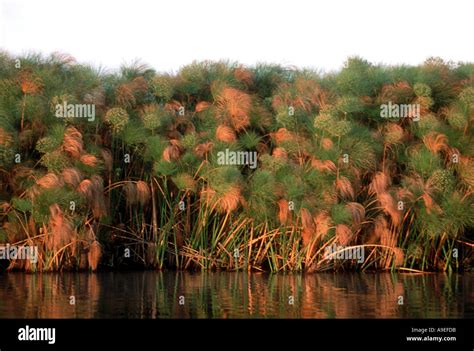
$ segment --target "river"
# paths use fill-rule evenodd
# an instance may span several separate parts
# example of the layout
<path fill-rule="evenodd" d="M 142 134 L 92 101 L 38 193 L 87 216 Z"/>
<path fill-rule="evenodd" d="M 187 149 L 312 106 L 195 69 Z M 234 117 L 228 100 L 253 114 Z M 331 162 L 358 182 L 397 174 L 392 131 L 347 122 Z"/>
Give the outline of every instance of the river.
<path fill-rule="evenodd" d="M 474 318 L 474 273 L 448 275 L 442 274 L 338 273 L 292 274 L 274 274 L 231 272 L 211 272 L 195 273 L 167 271 L 163 272 L 140 272 L 60 273 L 27 274 L 23 273 L 5 273 L 0 276 L 0 318 Z"/>

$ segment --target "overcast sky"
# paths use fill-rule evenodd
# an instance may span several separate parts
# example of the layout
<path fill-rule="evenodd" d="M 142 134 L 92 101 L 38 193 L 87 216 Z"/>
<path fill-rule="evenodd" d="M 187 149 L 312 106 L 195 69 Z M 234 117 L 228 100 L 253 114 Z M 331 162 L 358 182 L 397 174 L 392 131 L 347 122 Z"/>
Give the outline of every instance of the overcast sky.
<path fill-rule="evenodd" d="M 174 71 L 194 60 L 210 60 L 228 59 L 246 64 L 269 62 L 331 70 L 339 68 L 348 56 L 358 55 L 377 63 L 398 63 L 419 64 L 432 55 L 455 61 L 474 61 L 474 0 L 392 0 L 327 0 L 323 1 L 309 0 L 165 0 L 117 0 L 111 1 L 89 0 L 0 0 L 0 47 L 15 54 L 33 51 L 47 53 L 58 51 L 71 54 L 79 61 L 114 68 L 138 58 L 160 71 Z"/>

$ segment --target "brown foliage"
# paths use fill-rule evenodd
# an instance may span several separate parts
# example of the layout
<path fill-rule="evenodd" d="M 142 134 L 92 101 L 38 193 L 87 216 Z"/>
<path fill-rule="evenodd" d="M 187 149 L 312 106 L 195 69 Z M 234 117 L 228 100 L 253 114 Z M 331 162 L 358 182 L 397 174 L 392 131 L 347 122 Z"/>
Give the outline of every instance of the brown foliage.
<path fill-rule="evenodd" d="M 343 199 L 348 199 L 353 200 L 355 196 L 353 188 L 351 183 L 348 178 L 344 177 L 345 176 L 340 176 L 335 182 L 335 187 L 339 194 Z"/>
<path fill-rule="evenodd" d="M 331 226 L 331 218 L 327 212 L 325 211 L 321 211 L 313 218 L 316 228 L 316 237 L 320 240 L 324 238 L 328 231 Z"/>
<path fill-rule="evenodd" d="M 4 146 L 8 146 L 12 144 L 13 140 L 13 136 L 5 131 L 4 129 L 0 127 L 0 145 Z"/>
<path fill-rule="evenodd" d="M 433 154 L 437 154 L 440 151 L 448 150 L 449 148 L 448 144 L 447 143 L 447 137 L 443 134 L 435 132 L 430 132 L 430 133 L 426 135 L 423 137 L 423 141 L 428 150 L 430 150 Z"/>
<path fill-rule="evenodd" d="M 280 128 L 274 133 L 270 133 L 270 136 L 275 140 L 276 144 L 280 144 L 280 143 L 288 141 L 292 141 L 296 140 L 296 136 L 285 128 Z"/>
<path fill-rule="evenodd" d="M 384 139 L 386 144 L 391 145 L 400 143 L 402 140 L 404 135 L 404 131 L 402 127 L 399 125 L 395 123 L 389 123 L 384 126 Z"/>
<path fill-rule="evenodd" d="M 74 127 L 71 126 L 66 129 L 62 146 L 63 150 L 70 156 L 76 159 L 80 157 L 83 152 L 83 145 L 82 134 Z"/>
<path fill-rule="evenodd" d="M 374 176 L 369 186 L 369 194 L 370 194 L 374 195 L 383 193 L 391 183 L 391 180 L 388 174 L 384 172 L 377 172 Z"/>
<path fill-rule="evenodd" d="M 273 97 L 272 106 L 276 109 L 288 106 L 292 106 L 295 108 L 299 108 L 309 113 L 314 107 L 324 108 L 327 104 L 327 95 L 321 88 L 318 83 L 312 80 L 301 77 L 298 77 L 293 84 L 289 83 L 282 83 L 279 88 L 280 93 Z"/>
<path fill-rule="evenodd" d="M 107 214 L 107 209 L 105 205 L 103 189 L 103 179 L 97 175 L 93 175 L 90 179 L 86 179 L 80 182 L 80 183 L 76 190 L 80 194 L 85 197 L 88 201 L 92 209 L 94 218 L 97 219 Z"/>
<path fill-rule="evenodd" d="M 391 246 L 389 247 L 394 246 L 392 242 L 392 234 L 389 228 L 389 226 L 387 220 L 383 217 L 385 216 L 380 215 L 375 219 L 374 224 L 375 224 L 374 228 L 374 232 L 376 236 L 379 240 L 382 245 Z"/>
<path fill-rule="evenodd" d="M 142 93 L 146 92 L 148 88 L 146 80 L 141 76 L 135 78 L 131 81 L 122 84 L 118 86 L 115 92 L 116 98 L 117 103 L 122 106 L 127 107 L 133 107 L 136 103 L 136 94 Z"/>
<path fill-rule="evenodd" d="M 56 174 L 50 172 L 44 176 L 39 179 L 38 179 L 36 183 L 42 188 L 46 189 L 50 189 L 60 187 L 62 182 Z"/>
<path fill-rule="evenodd" d="M 164 150 L 162 155 L 164 160 L 168 162 L 170 162 L 178 160 L 180 156 L 180 147 L 176 144 L 171 144 L 173 145 L 168 145 Z"/>
<path fill-rule="evenodd" d="M 102 251 L 101 246 L 97 240 L 94 240 L 90 245 L 88 255 L 88 264 L 90 268 L 92 271 L 96 271 L 102 256 Z"/>
<path fill-rule="evenodd" d="M 21 90 L 24 94 L 38 94 L 41 90 L 43 86 L 41 79 L 39 77 L 35 77 L 31 72 L 25 71 L 21 71 L 19 75 L 19 79 Z"/>
<path fill-rule="evenodd" d="M 175 113 L 179 111 L 183 106 L 180 102 L 176 100 L 169 101 L 171 102 L 166 103 L 164 107 L 165 111 L 167 111 L 171 113 Z"/>
<path fill-rule="evenodd" d="M 102 177 L 94 174 L 91 178 L 93 189 L 93 195 L 92 208 L 94 219 L 98 219 L 107 214 L 107 207 L 105 206 L 103 181 Z"/>
<path fill-rule="evenodd" d="M 149 187 L 147 183 L 141 180 L 136 183 L 136 185 L 138 202 L 143 206 L 147 204 L 151 197 L 151 192 Z"/>
<path fill-rule="evenodd" d="M 194 150 L 194 152 L 197 156 L 201 158 L 205 158 L 213 148 L 213 143 L 209 141 L 202 143 L 197 145 Z"/>
<path fill-rule="evenodd" d="M 80 171 L 76 168 L 66 168 L 62 170 L 62 176 L 64 180 L 65 183 L 75 188 L 78 186 L 82 179 L 82 175 Z"/>
<path fill-rule="evenodd" d="M 239 205 L 243 200 L 240 187 L 237 185 L 232 185 L 227 191 L 220 195 L 213 189 L 209 187 L 204 188 L 201 192 L 201 201 L 205 202 L 209 206 L 216 207 L 218 211 L 222 213 L 231 212 L 238 208 Z"/>
<path fill-rule="evenodd" d="M 321 143 L 321 145 L 324 150 L 328 150 L 332 148 L 333 146 L 333 141 L 331 139 L 327 138 L 322 138 Z"/>
<path fill-rule="evenodd" d="M 279 220 L 282 225 L 283 225 L 287 224 L 288 220 L 289 212 L 289 205 L 288 201 L 284 199 L 280 199 L 279 201 L 278 199 L 278 209 L 279 207 L 278 216 Z"/>
<path fill-rule="evenodd" d="M 234 72 L 234 75 L 237 80 L 244 83 L 244 84 L 249 85 L 251 84 L 253 80 L 253 76 L 252 72 L 243 67 L 237 67 Z"/>
<path fill-rule="evenodd" d="M 221 141 L 229 143 L 233 142 L 236 140 L 236 136 L 234 130 L 231 128 L 227 126 L 223 125 L 219 125 L 216 130 L 216 138 Z"/>
<path fill-rule="evenodd" d="M 131 181 L 126 181 L 123 186 L 123 190 L 125 194 L 126 201 L 128 205 L 133 205 L 139 202 L 137 187 L 135 183 Z"/>
<path fill-rule="evenodd" d="M 98 158 L 93 155 L 89 154 L 85 154 L 80 157 L 80 161 L 85 165 L 89 167 L 96 167 L 98 163 Z"/>
<path fill-rule="evenodd" d="M 197 103 L 195 108 L 195 112 L 199 113 L 205 110 L 211 106 L 211 103 L 210 103 L 206 101 L 202 101 L 198 103 Z"/>
<path fill-rule="evenodd" d="M 219 198 L 218 207 L 219 208 L 224 212 L 231 212 L 235 210 L 238 206 L 242 199 L 240 187 L 236 186 L 231 186 L 229 190 L 224 193 L 222 197 Z"/>
<path fill-rule="evenodd" d="M 273 157 L 287 159 L 288 157 L 288 155 L 285 149 L 281 147 L 278 147 L 273 150 L 272 155 Z"/>
<path fill-rule="evenodd" d="M 247 94 L 234 88 L 228 87 L 224 87 L 216 99 L 219 116 L 222 117 L 231 124 L 234 129 L 238 131 L 250 125 L 249 111 L 251 106 L 251 97 Z"/>
<path fill-rule="evenodd" d="M 306 208 L 302 208 L 301 211 L 302 228 L 303 227 L 302 233 L 303 245 L 307 246 L 311 243 L 311 239 L 312 239 L 315 233 L 315 227 L 313 219 L 310 212 Z"/>
<path fill-rule="evenodd" d="M 311 160 L 311 166 L 320 171 L 327 172 L 336 172 L 337 168 L 335 164 L 330 160 L 320 160 L 313 157 Z"/>
<path fill-rule="evenodd" d="M 118 86 L 115 92 L 116 96 L 116 101 L 119 105 L 129 107 L 133 106 L 136 102 L 133 92 L 131 88 L 128 84 L 123 84 L 119 86 Z"/>
<path fill-rule="evenodd" d="M 351 230 L 347 225 L 343 224 L 339 224 L 337 225 L 336 226 L 336 239 L 340 245 L 345 246 L 349 245 L 353 238 L 353 235 Z"/>
<path fill-rule="evenodd" d="M 93 197 L 93 185 L 90 179 L 86 179 L 82 181 L 81 181 L 79 185 L 76 190 L 77 190 L 78 193 L 82 195 L 89 200 L 91 200 Z"/>
<path fill-rule="evenodd" d="M 404 262 L 404 258 L 405 256 L 403 250 L 397 247 L 395 248 L 393 248 L 394 255 L 393 256 L 395 266 L 398 267 L 402 266 Z"/>
<path fill-rule="evenodd" d="M 406 103 L 411 100 L 414 96 L 413 90 L 409 84 L 409 83 L 402 81 L 394 84 L 386 85 L 382 87 L 381 94 L 381 100 L 384 102 L 392 101 L 394 103 Z"/>
<path fill-rule="evenodd" d="M 111 153 L 110 150 L 106 149 L 101 149 L 101 151 L 100 151 L 104 164 L 105 168 L 109 174 L 112 170 L 113 166 L 113 158 Z"/>
<path fill-rule="evenodd" d="M 442 211 L 440 207 L 436 204 L 431 196 L 426 192 L 425 191 L 422 195 L 422 198 L 424 202 L 426 209 L 427 213 L 431 213 L 431 211 L 435 211 L 437 213 L 441 213 Z"/>
<path fill-rule="evenodd" d="M 66 219 L 61 209 L 57 204 L 50 205 L 50 217 L 48 227 L 48 235 L 46 241 L 46 245 L 48 249 L 56 251 L 62 248 L 73 240 L 74 235 L 73 228 L 72 224 Z"/>
<path fill-rule="evenodd" d="M 387 192 L 383 192 L 383 193 L 378 194 L 378 200 L 380 203 L 381 207 L 385 213 L 387 213 L 390 217 L 393 224 L 396 225 L 400 224 L 402 218 L 401 217 L 401 213 L 397 208 L 391 195 Z"/>
<path fill-rule="evenodd" d="M 354 202 L 349 202 L 345 205 L 351 213 L 353 220 L 353 227 L 355 228 L 359 226 L 364 219 L 365 217 L 365 208 L 360 203 Z"/>

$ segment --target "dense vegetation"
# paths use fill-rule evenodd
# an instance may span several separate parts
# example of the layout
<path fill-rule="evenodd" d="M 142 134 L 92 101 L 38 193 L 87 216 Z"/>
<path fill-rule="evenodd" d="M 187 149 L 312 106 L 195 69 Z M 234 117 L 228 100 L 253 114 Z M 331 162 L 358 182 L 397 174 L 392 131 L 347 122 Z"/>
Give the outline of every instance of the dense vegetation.
<path fill-rule="evenodd" d="M 228 62 L 198 62 L 182 68 L 177 74 L 163 74 L 137 63 L 110 74 L 78 63 L 66 55 L 12 57 L 0 52 L 0 243 L 39 246 L 40 258 L 36 265 L 20 260 L 11 260 L 9 268 L 31 271 L 139 266 L 152 268 L 286 270 L 375 269 L 460 270 L 472 267 L 474 215 L 474 147 L 472 140 L 474 109 L 474 64 L 467 63 L 454 64 L 431 58 L 418 67 L 373 65 L 360 58 L 350 58 L 339 72 L 328 74 L 264 64 L 248 67 Z M 258 165 L 255 170 L 246 166 L 218 165 L 217 152 L 227 149 L 257 151 Z M 326 259 L 325 248 L 334 244 L 364 248 L 364 262 Z M 418 104 L 421 118 L 381 118 L 381 104 Z M 95 118 L 56 117 L 58 104 L 89 104 L 95 107 Z"/>

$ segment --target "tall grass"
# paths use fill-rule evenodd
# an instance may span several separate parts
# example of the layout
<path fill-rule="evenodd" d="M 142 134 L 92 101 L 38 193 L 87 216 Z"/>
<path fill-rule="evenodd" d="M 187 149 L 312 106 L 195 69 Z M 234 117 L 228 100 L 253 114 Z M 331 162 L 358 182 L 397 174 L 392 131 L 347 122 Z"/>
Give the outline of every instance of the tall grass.
<path fill-rule="evenodd" d="M 399 67 L 377 66 L 359 58 L 350 58 L 340 72 L 328 75 L 269 65 L 246 67 L 231 62 L 201 62 L 184 67 L 175 75 L 161 74 L 139 63 L 112 73 L 101 73 L 66 56 L 43 57 L 39 55 L 19 57 L 21 68 L 14 67 L 17 58 L 3 52 L 0 57 L 0 243 L 38 246 L 41 258 L 37 264 L 12 259 L 8 268 L 30 271 L 137 267 L 209 270 L 283 271 L 368 270 L 471 270 L 474 222 L 472 121 L 474 114 L 474 66 L 469 63 L 452 64 L 433 58 L 407 72 Z M 396 104 L 419 104 L 421 113 L 419 122 L 411 118 L 381 118 L 380 106 L 389 102 Z M 218 151 L 257 151 L 258 167 L 218 164 Z M 94 104 L 96 118 L 55 117 L 55 107 L 64 104 Z M 365 251 L 364 261 L 329 259 L 325 252 L 334 245 L 342 251 L 359 248 Z"/>

